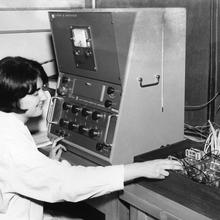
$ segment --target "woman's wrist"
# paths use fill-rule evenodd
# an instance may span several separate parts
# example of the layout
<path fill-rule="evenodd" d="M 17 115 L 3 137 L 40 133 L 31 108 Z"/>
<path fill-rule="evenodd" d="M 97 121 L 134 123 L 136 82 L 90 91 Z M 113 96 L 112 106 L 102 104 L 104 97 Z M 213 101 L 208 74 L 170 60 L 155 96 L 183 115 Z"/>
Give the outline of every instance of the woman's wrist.
<path fill-rule="evenodd" d="M 139 168 L 138 163 L 134 163 L 132 164 L 128 164 L 124 165 L 124 180 L 125 182 L 135 179 L 139 177 L 141 177 L 140 169 Z"/>

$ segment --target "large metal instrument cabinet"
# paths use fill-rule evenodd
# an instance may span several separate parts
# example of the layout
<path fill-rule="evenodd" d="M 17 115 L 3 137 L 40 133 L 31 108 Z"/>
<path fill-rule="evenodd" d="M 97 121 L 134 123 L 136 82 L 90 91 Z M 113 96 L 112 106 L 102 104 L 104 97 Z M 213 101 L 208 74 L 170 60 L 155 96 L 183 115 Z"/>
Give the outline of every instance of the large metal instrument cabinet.
<path fill-rule="evenodd" d="M 49 136 L 64 136 L 63 144 L 67 147 L 68 151 L 101 165 L 110 164 L 128 163 L 133 161 L 134 156 L 157 148 L 163 145 L 170 144 L 182 140 L 184 135 L 185 50 L 186 13 L 184 8 L 143 8 L 141 9 L 86 9 L 67 12 L 50 12 L 49 14 L 59 73 L 59 78 L 55 97 L 52 98 L 48 119 L 50 125 Z"/>

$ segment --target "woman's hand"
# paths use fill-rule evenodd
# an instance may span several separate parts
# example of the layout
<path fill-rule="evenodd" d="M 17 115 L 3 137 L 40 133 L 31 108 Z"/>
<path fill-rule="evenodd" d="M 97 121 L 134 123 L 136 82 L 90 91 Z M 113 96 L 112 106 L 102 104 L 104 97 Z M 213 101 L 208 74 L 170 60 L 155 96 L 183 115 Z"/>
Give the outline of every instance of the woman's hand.
<path fill-rule="evenodd" d="M 59 144 L 59 140 L 60 142 L 63 138 L 64 137 L 59 137 L 53 141 L 51 149 L 49 154 L 49 158 L 51 158 L 51 159 L 59 161 L 61 157 L 62 152 L 65 151 L 66 151 L 66 149 L 63 145 Z"/>
<path fill-rule="evenodd" d="M 181 163 L 175 160 L 163 159 L 156 159 L 158 160 L 153 160 L 144 162 L 136 163 L 125 165 L 125 181 L 128 181 L 136 178 L 143 177 L 150 178 L 163 179 L 167 176 L 169 175 L 168 169 L 169 170 L 181 170 L 183 169 Z"/>

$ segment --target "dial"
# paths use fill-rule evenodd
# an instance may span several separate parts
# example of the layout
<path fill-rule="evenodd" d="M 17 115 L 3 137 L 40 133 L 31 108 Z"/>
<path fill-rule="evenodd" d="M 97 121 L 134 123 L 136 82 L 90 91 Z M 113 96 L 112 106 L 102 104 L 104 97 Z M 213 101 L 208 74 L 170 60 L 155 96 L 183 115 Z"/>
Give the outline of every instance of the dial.
<path fill-rule="evenodd" d="M 103 117 L 103 114 L 97 111 L 96 111 L 92 113 L 92 118 L 93 120 L 97 120 Z"/>
<path fill-rule="evenodd" d="M 92 113 L 92 111 L 91 110 L 87 108 L 83 108 L 81 114 L 85 117 L 86 117 Z"/>
<path fill-rule="evenodd" d="M 73 111 L 71 112 L 75 114 L 81 111 L 81 107 L 77 105 L 73 105 L 71 110 Z"/>
<path fill-rule="evenodd" d="M 77 123 L 73 122 L 69 122 L 68 127 L 69 130 L 73 130 L 79 127 L 79 125 Z"/>
<path fill-rule="evenodd" d="M 84 126 L 82 125 L 81 124 L 78 128 L 79 133 L 82 134 L 86 133 L 88 130 L 89 129 Z"/>
<path fill-rule="evenodd" d="M 90 129 L 89 132 L 89 136 L 92 138 L 100 136 L 101 132 L 97 129 Z"/>
<path fill-rule="evenodd" d="M 112 101 L 110 100 L 106 100 L 104 104 L 106 108 L 108 108 L 112 106 Z"/>
<path fill-rule="evenodd" d="M 114 93 L 115 91 L 115 89 L 114 88 L 110 86 L 109 88 L 108 86 L 107 93 L 109 95 L 110 95 Z"/>
<path fill-rule="evenodd" d="M 71 104 L 64 102 L 63 105 L 63 109 L 66 110 L 71 109 L 72 105 L 71 107 Z"/>

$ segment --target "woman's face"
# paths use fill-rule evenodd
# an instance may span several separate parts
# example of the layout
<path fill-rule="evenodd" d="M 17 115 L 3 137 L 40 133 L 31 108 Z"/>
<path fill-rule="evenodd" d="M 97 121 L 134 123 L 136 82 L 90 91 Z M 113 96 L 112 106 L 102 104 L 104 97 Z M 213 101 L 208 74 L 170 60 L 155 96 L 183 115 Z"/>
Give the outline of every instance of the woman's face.
<path fill-rule="evenodd" d="M 20 103 L 20 108 L 23 109 L 27 110 L 24 114 L 25 116 L 29 118 L 32 117 L 36 117 L 42 115 L 43 111 L 43 107 L 45 102 L 47 99 L 47 97 L 44 90 L 42 89 L 43 85 L 42 79 L 38 78 L 37 83 L 37 91 L 32 94 L 29 94 L 22 98 L 20 100 L 19 105 Z"/>

